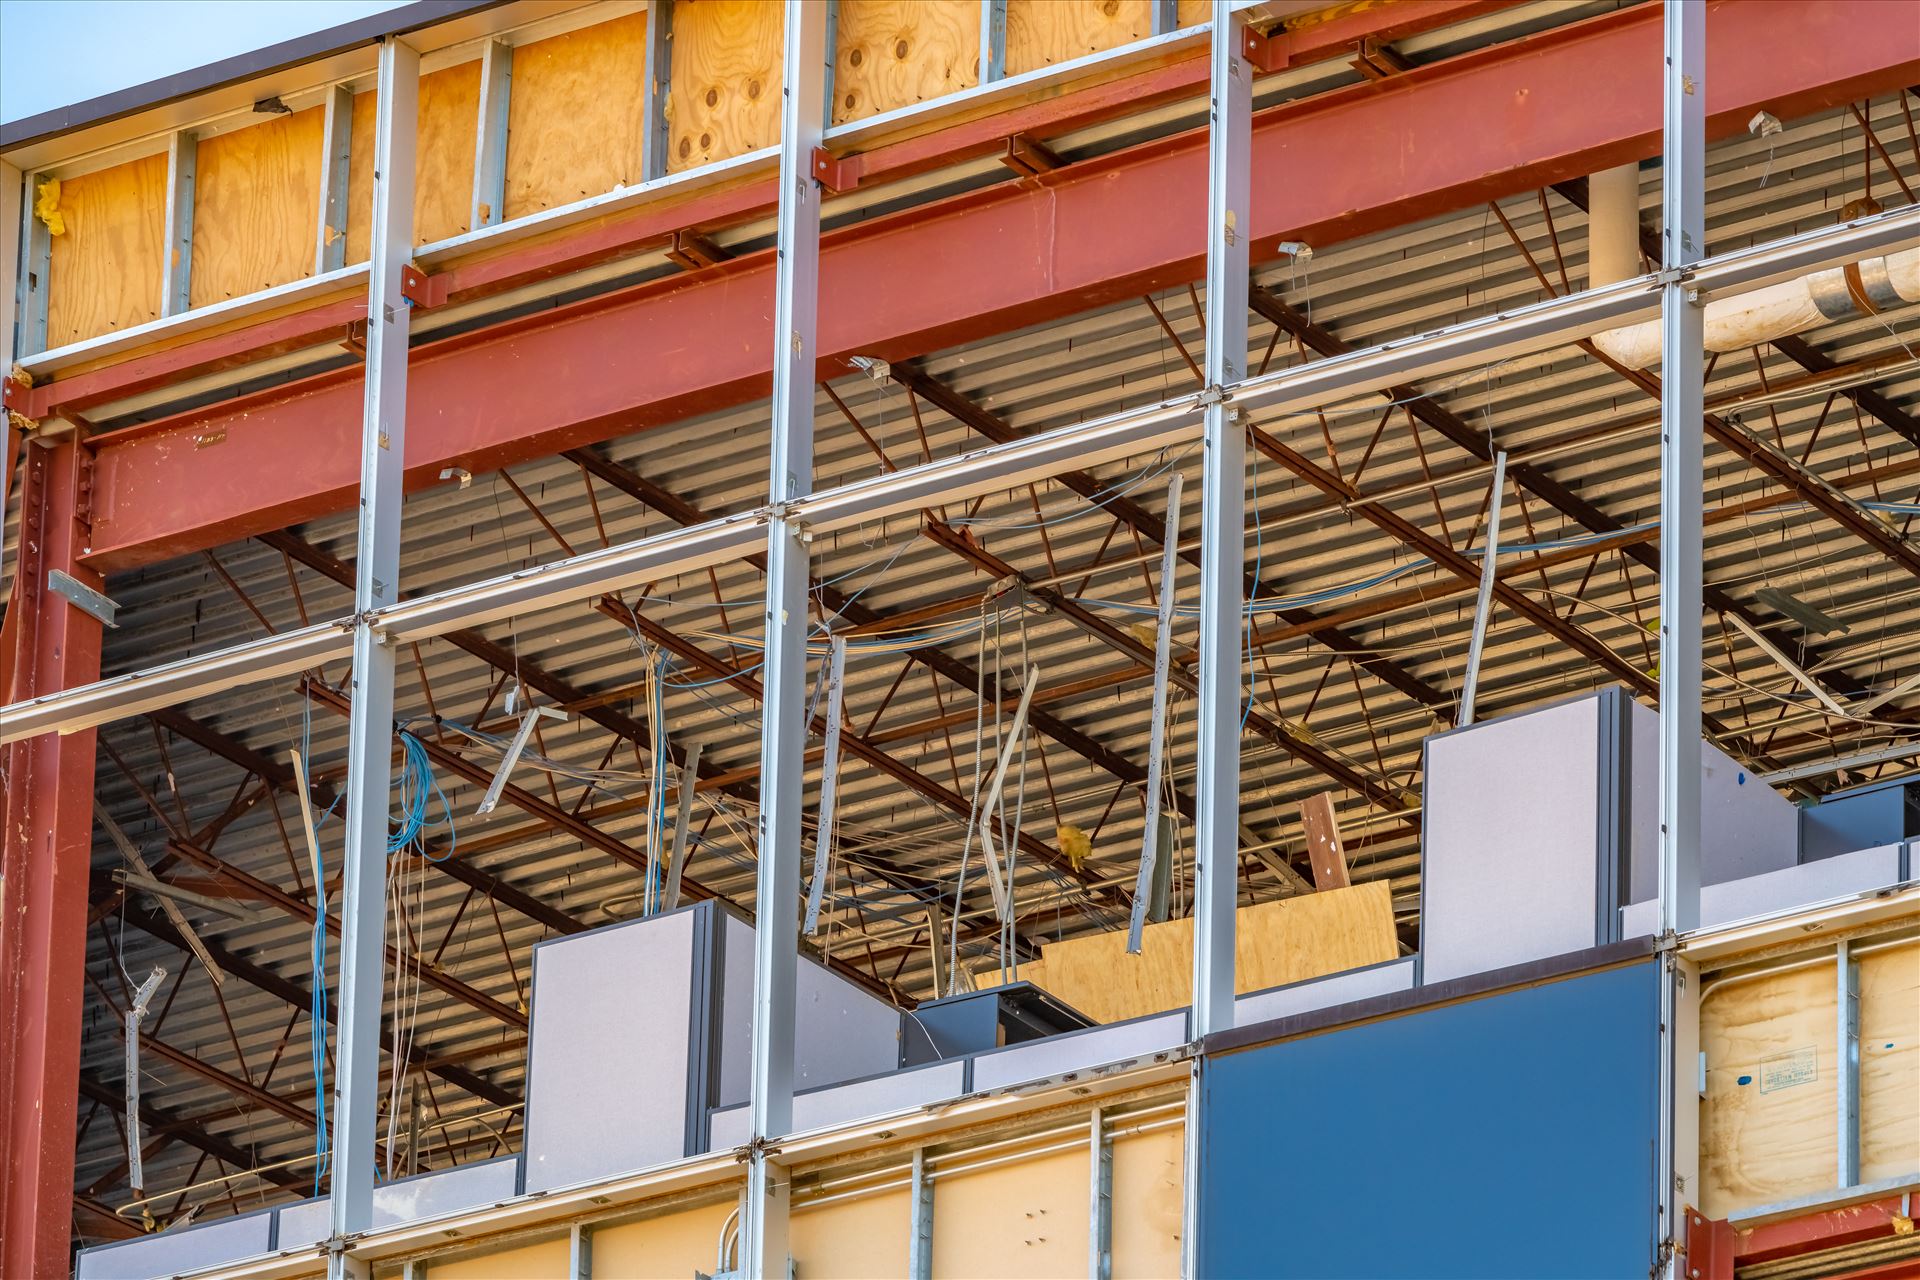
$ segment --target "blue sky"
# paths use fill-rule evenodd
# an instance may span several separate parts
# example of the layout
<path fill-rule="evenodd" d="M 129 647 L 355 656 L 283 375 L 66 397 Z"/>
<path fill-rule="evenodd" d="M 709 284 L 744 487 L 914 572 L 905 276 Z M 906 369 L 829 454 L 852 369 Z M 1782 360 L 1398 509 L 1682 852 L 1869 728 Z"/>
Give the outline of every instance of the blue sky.
<path fill-rule="evenodd" d="M 0 119 L 10 121 L 91 98 L 394 7 L 406 0 L 0 0 Z"/>

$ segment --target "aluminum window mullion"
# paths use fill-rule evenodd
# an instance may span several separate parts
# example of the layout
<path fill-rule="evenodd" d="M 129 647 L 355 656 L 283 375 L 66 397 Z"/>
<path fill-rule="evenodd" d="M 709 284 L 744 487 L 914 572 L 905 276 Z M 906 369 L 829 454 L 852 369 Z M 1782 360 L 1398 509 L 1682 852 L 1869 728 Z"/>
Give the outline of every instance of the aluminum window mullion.
<path fill-rule="evenodd" d="M 1666 0 L 1664 8 L 1661 442 L 1659 671 L 1659 1059 L 1657 1275 L 1678 1277 L 1685 1257 L 1682 1213 L 1688 1197 L 1679 1172 L 1696 1168 L 1697 1149 L 1697 1126 L 1682 1107 L 1698 1107 L 1691 1088 L 1682 1087 L 1693 1064 L 1683 1063 L 1684 1046 L 1697 1044 L 1697 1002 L 1688 1003 L 1676 937 L 1698 926 L 1700 889 L 1703 553 L 1703 432 L 1704 314 L 1697 288 L 1680 274 L 1704 258 L 1706 0 Z M 1686 1032 L 1678 1025 L 1683 1013 L 1690 1021 Z"/>
<path fill-rule="evenodd" d="M 784 12 L 782 143 L 773 339 L 774 345 L 767 548 L 764 684 L 749 1106 L 752 1138 L 741 1224 L 741 1265 L 751 1277 L 787 1275 L 790 1177 L 766 1148 L 791 1130 L 804 752 L 809 568 L 808 535 L 786 505 L 812 491 L 818 275 L 822 189 L 811 162 L 824 134 L 827 48 L 824 7 L 804 0 L 788 0 Z"/>
<path fill-rule="evenodd" d="M 1206 380 L 1210 401 L 1204 409 L 1200 628 L 1195 839 L 1193 1036 L 1196 1040 L 1233 1025 L 1235 912 L 1238 892 L 1239 790 L 1244 575 L 1245 431 L 1241 412 L 1224 397 L 1246 374 L 1249 261 L 1248 241 L 1251 149 L 1251 69 L 1244 50 L 1245 21 L 1216 0 L 1213 27 L 1208 223 Z"/>
<path fill-rule="evenodd" d="M 380 50 L 358 527 L 355 569 L 355 610 L 343 872 L 330 1226 L 329 1279 L 363 1278 L 369 1270 L 342 1247 L 345 1238 L 371 1229 L 380 1059 L 379 1037 L 384 989 L 385 876 L 392 767 L 395 648 L 376 628 L 371 612 L 397 604 L 410 307 L 402 293 L 402 269 L 409 263 L 412 245 L 419 54 L 398 37 L 387 37 Z"/>

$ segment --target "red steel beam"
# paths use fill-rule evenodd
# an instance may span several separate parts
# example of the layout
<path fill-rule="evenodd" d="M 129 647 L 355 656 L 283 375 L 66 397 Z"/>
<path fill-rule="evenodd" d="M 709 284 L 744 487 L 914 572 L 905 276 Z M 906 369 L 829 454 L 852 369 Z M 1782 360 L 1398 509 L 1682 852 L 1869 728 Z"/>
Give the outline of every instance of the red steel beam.
<path fill-rule="evenodd" d="M 1204 90 L 1208 75 L 1206 43 L 1199 42 L 1129 74 L 1102 79 L 1098 70 L 1039 99 L 1002 104 L 972 116 L 884 139 L 836 159 L 836 176 L 844 187 L 894 179 L 996 153 L 1014 136 L 1055 136 Z M 647 249 L 668 247 L 692 228 L 720 228 L 768 213 L 776 204 L 777 190 L 772 177 L 758 177 L 644 205 L 575 230 L 453 266 L 428 280 L 436 303 L 479 296 L 578 270 Z M 204 374 L 326 339 L 364 317 L 364 296 L 317 305 L 161 351 L 73 374 L 41 387 L 9 389 L 8 405 L 36 420 L 61 410 L 77 411 L 190 375 Z M 1494 11 L 1508 0 L 1397 0 L 1394 5 L 1356 10 L 1300 30 L 1278 33 L 1263 45 L 1278 67 L 1340 56 L 1367 40 L 1389 42 Z"/>
<path fill-rule="evenodd" d="M 0 1276 L 51 1276 L 67 1274 L 80 1048 L 96 734 L 90 730 L 66 736 L 44 735 L 14 744 L 5 752 L 0 837 L 0 1028 Z M 15 694 L 25 698 L 99 679 L 102 624 L 46 589 L 48 571 L 62 569 L 97 590 L 102 578 L 78 562 L 89 504 L 90 466 L 84 447 L 72 441 L 58 445 L 31 444 L 27 451 L 17 583 L 12 603 Z"/>
<path fill-rule="evenodd" d="M 1284 238 L 1326 244 L 1481 203 L 1491 196 L 1571 178 L 1658 150 L 1661 22 L 1658 6 L 1641 5 L 1267 112 L 1255 123 L 1252 237 L 1259 257 Z M 1199 130 L 837 231 L 822 246 L 821 375 L 855 352 L 897 360 L 1195 279 L 1202 263 L 1207 137 Z M 407 438 L 409 486 L 428 487 L 448 465 L 478 472 L 756 398 L 769 386 L 773 261 L 766 252 L 423 346 L 412 357 Z M 100 439 L 102 506 L 89 561 L 119 570 L 349 507 L 356 483 L 360 371 L 347 368 Z M 1904 20 L 1904 7 L 1869 0 L 1721 1 L 1710 8 L 1709 120 L 1715 134 L 1737 132 L 1757 105 L 1787 118 L 1897 87 L 1920 74 L 1920 28 Z"/>
<path fill-rule="evenodd" d="M 1907 1193 L 1895 1193 L 1748 1227 L 1737 1227 L 1726 1220 L 1709 1220 L 1693 1209 L 1687 1211 L 1687 1273 L 1702 1280 L 1732 1280 L 1738 1268 L 1909 1234 L 1914 1230 L 1913 1207 Z M 1883 1272 L 1838 1270 L 1821 1274 L 1869 1275 Z M 1883 1274 L 1912 1275 L 1914 1270 L 1895 1270 Z M 1915 1268 L 1915 1260 L 1909 1258 L 1901 1266 Z"/>

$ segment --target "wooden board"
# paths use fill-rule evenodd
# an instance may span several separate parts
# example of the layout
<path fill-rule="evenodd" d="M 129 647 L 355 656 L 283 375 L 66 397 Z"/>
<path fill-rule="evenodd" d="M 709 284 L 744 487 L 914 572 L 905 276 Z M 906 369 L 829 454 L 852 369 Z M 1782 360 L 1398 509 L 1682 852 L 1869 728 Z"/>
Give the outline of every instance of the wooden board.
<path fill-rule="evenodd" d="M 795 1205 L 790 1218 L 791 1249 L 797 1275 L 835 1280 L 888 1280 L 907 1275 L 912 1201 L 907 1190 L 901 1189 L 813 1206 L 804 1203 Z"/>
<path fill-rule="evenodd" d="M 1389 886 L 1383 880 L 1253 905 L 1239 909 L 1236 922 L 1236 990 L 1241 994 L 1394 959 L 1398 954 Z M 1146 926 L 1140 955 L 1126 954 L 1126 929 L 1044 944 L 1041 959 L 1021 965 L 1017 977 L 1030 981 L 1097 1021 L 1107 1023 L 1187 1006 L 1191 1003 L 1192 923 L 1189 917 Z M 992 978 L 977 978 L 981 986 L 993 985 Z"/>
<path fill-rule="evenodd" d="M 1184 1172 L 1183 1128 L 1176 1126 L 1116 1139 L 1113 1143 L 1113 1204 L 1111 1280 L 1158 1280 L 1179 1275 L 1181 1262 Z"/>
<path fill-rule="evenodd" d="M 668 163 L 670 172 L 693 168 L 776 144 L 781 130 L 783 15 L 778 0 L 678 0 L 673 11 Z"/>
<path fill-rule="evenodd" d="M 1007 0 L 1006 72 L 1010 76 L 1082 57 L 1148 38 L 1152 33 L 1150 0 Z"/>
<path fill-rule="evenodd" d="M 428 1280 L 561 1280 L 568 1275 L 570 1240 L 563 1234 L 558 1238 L 496 1251 L 470 1255 L 443 1262 L 431 1262 L 423 1269 Z"/>
<path fill-rule="evenodd" d="M 415 243 L 422 245 L 469 231 L 481 68 L 477 60 L 448 67 L 421 77 L 419 93 L 414 228 Z M 371 90 L 355 97 L 350 146 L 347 263 L 366 261 L 370 253 L 372 173 L 377 117 L 377 94 Z"/>
<path fill-rule="evenodd" d="M 1065 1151 L 1018 1160 L 979 1171 L 935 1178 L 932 1274 L 937 1277 L 1085 1277 L 1087 1273 L 1091 1173 L 1088 1149 L 1082 1144 Z"/>
<path fill-rule="evenodd" d="M 833 124 L 855 120 L 950 94 L 977 84 L 981 5 L 975 0 L 842 0 L 839 8 L 834 76 Z"/>
<path fill-rule="evenodd" d="M 509 220 L 639 183 L 643 180 L 645 65 L 648 13 L 643 11 L 514 48 L 512 69 L 504 217 Z"/>
<path fill-rule="evenodd" d="M 59 205 L 66 233 L 52 237 L 47 314 L 48 347 L 58 347 L 158 319 L 163 283 L 167 157 L 163 152 L 62 182 Z"/>
<path fill-rule="evenodd" d="M 595 1230 L 592 1241 L 592 1273 L 596 1280 L 685 1280 L 696 1270 L 709 1274 L 714 1273 L 721 1227 L 738 1202 L 731 1199 L 646 1219 Z M 440 1280 L 436 1273 L 428 1280 Z"/>
<path fill-rule="evenodd" d="M 1743 980 L 1717 988 L 1709 977 L 1701 1009 L 1700 1044 L 1707 1057 L 1707 1091 L 1701 1110 L 1701 1208 L 1710 1218 L 1834 1187 L 1837 1183 L 1837 1093 L 1835 1077 L 1836 977 L 1832 962 Z"/>
<path fill-rule="evenodd" d="M 1920 1168 L 1920 941 L 1859 957 L 1861 1035 L 1860 1044 L 1861 1181 L 1866 1182 L 1908 1174 Z"/>
<path fill-rule="evenodd" d="M 324 110 L 313 108 L 290 115 L 268 117 L 259 123 L 200 141 L 197 153 L 190 306 L 197 308 L 311 276 L 314 261 L 324 141 Z"/>

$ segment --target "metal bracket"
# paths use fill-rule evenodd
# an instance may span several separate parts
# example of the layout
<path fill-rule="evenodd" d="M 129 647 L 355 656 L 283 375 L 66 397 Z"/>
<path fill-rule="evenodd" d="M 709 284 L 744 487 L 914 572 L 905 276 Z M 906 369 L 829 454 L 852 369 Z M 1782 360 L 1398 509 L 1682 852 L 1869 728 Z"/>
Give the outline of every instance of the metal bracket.
<path fill-rule="evenodd" d="M 49 570 L 47 584 L 48 590 L 66 599 L 77 608 L 93 617 L 109 628 L 117 629 L 116 615 L 119 605 L 108 596 L 87 586 L 62 570 Z"/>
<path fill-rule="evenodd" d="M 401 267 L 401 294 L 412 305 L 422 310 L 431 309 L 447 302 L 447 290 L 444 278 L 439 276 L 429 276 L 411 263 L 404 263 Z"/>
<path fill-rule="evenodd" d="M 827 191 L 838 193 L 849 190 L 858 185 L 858 174 L 846 159 L 835 156 L 824 148 L 816 147 L 812 153 L 812 174 Z"/>

